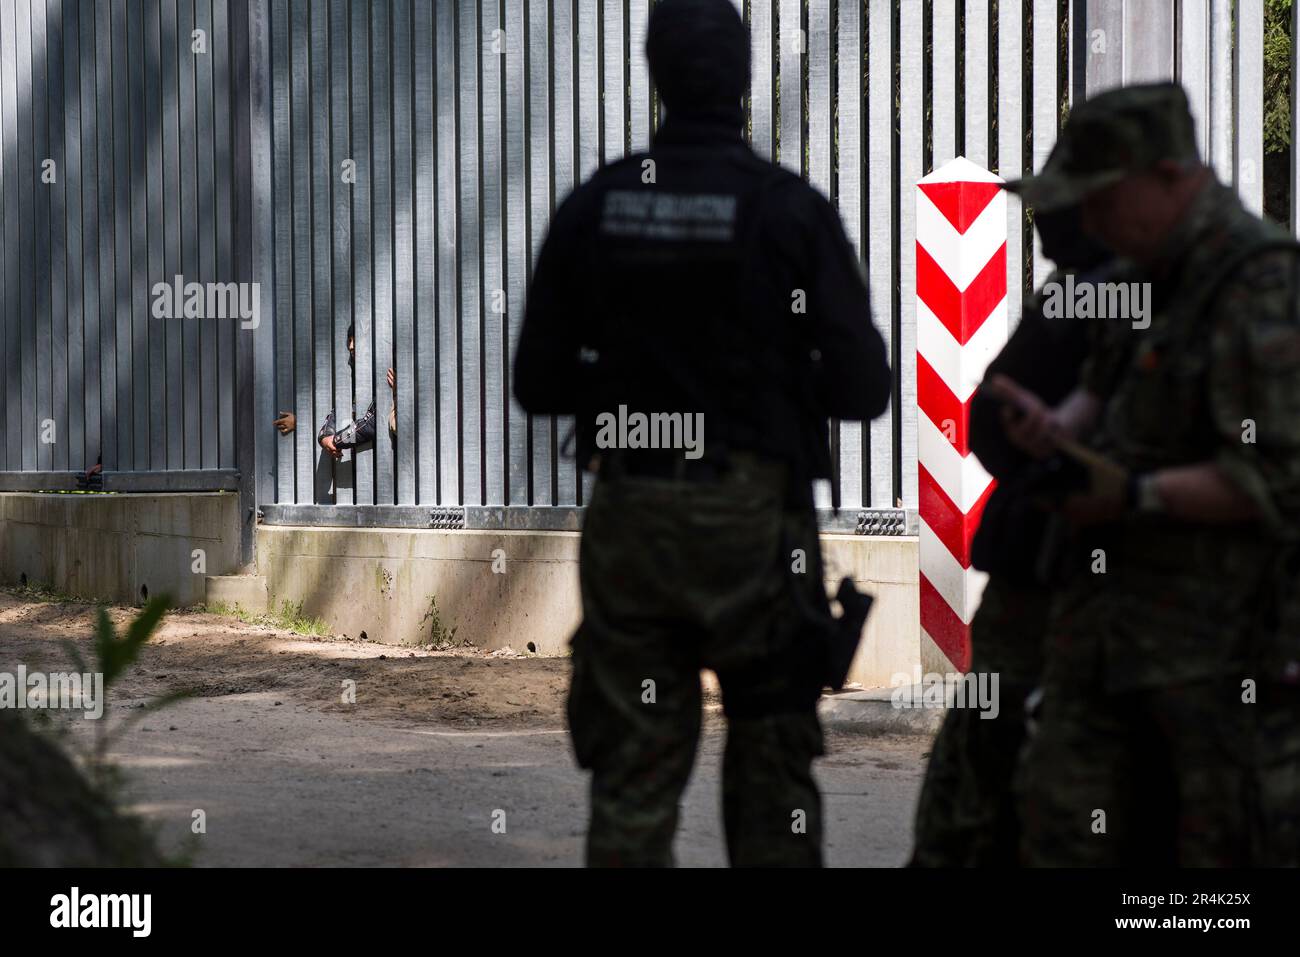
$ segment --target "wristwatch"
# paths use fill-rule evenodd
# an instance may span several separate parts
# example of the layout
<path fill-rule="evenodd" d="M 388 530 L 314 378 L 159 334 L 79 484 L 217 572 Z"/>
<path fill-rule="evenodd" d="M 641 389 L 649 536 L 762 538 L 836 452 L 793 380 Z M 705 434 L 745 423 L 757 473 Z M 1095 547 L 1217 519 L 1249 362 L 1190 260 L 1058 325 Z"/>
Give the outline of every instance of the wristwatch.
<path fill-rule="evenodd" d="M 1163 514 L 1167 510 L 1159 492 L 1153 472 L 1136 472 L 1130 474 L 1127 491 L 1127 503 L 1129 510 L 1142 514 Z"/>

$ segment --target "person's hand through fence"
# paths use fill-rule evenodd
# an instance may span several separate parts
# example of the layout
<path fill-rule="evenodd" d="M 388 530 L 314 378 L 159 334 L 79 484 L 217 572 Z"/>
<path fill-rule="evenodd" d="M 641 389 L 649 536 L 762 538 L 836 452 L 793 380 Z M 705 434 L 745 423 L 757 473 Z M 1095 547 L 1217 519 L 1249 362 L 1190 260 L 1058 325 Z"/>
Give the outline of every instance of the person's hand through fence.
<path fill-rule="evenodd" d="M 294 431 L 296 427 L 296 418 L 293 412 L 289 412 L 281 411 L 278 418 L 274 420 L 273 425 L 279 431 L 281 435 L 286 435 Z"/>
<path fill-rule="evenodd" d="M 320 438 L 319 443 L 326 453 L 336 460 L 341 460 L 343 456 L 343 451 L 336 446 L 333 435 L 327 435 Z"/>

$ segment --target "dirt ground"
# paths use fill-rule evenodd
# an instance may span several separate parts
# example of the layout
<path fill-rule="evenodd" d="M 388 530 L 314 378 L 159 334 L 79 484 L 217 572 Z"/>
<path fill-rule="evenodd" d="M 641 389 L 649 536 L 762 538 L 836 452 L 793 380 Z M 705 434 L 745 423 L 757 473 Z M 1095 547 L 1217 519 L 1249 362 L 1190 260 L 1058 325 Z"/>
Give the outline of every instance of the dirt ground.
<path fill-rule="evenodd" d="M 316 639 L 206 613 L 169 613 L 135 665 L 110 695 L 110 723 L 166 692 L 188 689 L 192 696 L 144 717 L 117 740 L 110 757 L 125 774 L 124 801 L 153 827 L 164 850 L 202 866 L 571 866 L 581 864 L 588 778 L 574 766 L 562 718 L 569 667 L 567 659 L 481 653 L 473 649 L 436 652 L 339 639 Z M 827 862 L 839 866 L 897 866 L 907 858 L 913 809 L 923 770 L 926 745 L 918 739 L 828 735 L 828 754 L 814 768 L 824 796 Z M 72 670 L 63 640 L 72 640 L 88 658 L 96 606 L 44 601 L 0 590 L 0 669 Z M 720 866 L 727 862 L 718 811 L 723 725 L 717 695 L 709 695 L 700 755 L 683 803 L 677 846 L 678 862 L 688 866 Z M 88 743 L 93 723 L 69 717 L 72 734 Z M 120 629 L 137 610 L 113 607 L 109 613 Z M 344 682 L 356 681 L 356 704 L 343 703 Z M 200 810 L 206 825 L 197 834 L 194 822 Z"/>
<path fill-rule="evenodd" d="M 168 613 L 138 660 L 116 688 L 117 698 L 143 700 L 183 689 L 200 698 L 260 692 L 276 693 L 322 710 L 399 723 L 442 723 L 457 727 L 561 727 L 569 666 L 567 659 L 483 652 L 470 648 L 437 652 L 342 638 L 305 636 L 207 613 L 180 610 Z M 61 642 L 69 639 L 82 645 L 82 654 L 89 656 L 97 609 L 89 603 L 36 601 L 0 590 L 0 647 L 5 658 L 24 662 L 30 669 L 67 670 L 72 664 Z M 108 612 L 119 632 L 139 610 L 113 607 Z M 355 681 L 355 704 L 343 703 L 344 681 Z"/>

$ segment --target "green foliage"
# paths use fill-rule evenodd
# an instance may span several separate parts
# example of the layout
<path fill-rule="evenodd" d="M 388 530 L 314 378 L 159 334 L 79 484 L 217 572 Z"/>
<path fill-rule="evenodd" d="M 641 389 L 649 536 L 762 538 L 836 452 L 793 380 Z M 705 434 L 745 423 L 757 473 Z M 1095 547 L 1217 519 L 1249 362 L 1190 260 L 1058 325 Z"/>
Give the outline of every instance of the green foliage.
<path fill-rule="evenodd" d="M 309 615 L 304 612 L 302 603 L 292 603 L 286 600 L 281 603 L 279 611 L 266 616 L 265 621 L 278 628 L 300 634 L 319 636 L 329 636 L 332 632 L 326 623 L 321 619 Z"/>
<path fill-rule="evenodd" d="M 435 596 L 430 596 L 429 607 L 421 623 L 429 621 L 429 645 L 434 650 L 443 651 L 458 646 L 455 637 L 457 628 L 454 626 L 447 628 L 441 619 L 441 613 L 437 606 Z M 460 644 L 468 644 L 467 641 Z"/>
<path fill-rule="evenodd" d="M 170 599 L 165 595 L 151 598 L 143 609 L 129 625 L 124 637 L 118 638 L 105 608 L 101 606 L 98 611 L 95 651 L 98 658 L 99 670 L 103 673 L 105 689 L 109 687 L 137 658 L 142 647 L 157 626 L 170 604 Z"/>
<path fill-rule="evenodd" d="M 1263 94 L 1264 126 L 1264 148 L 1266 153 L 1286 152 L 1291 141 L 1290 118 L 1290 73 L 1292 0 L 1266 0 L 1264 34 L 1264 89 Z"/>
<path fill-rule="evenodd" d="M 237 604 L 214 603 L 197 606 L 193 609 L 215 615 L 235 618 L 247 624 L 260 625 L 299 634 L 322 637 L 332 636 L 333 632 L 325 621 L 304 612 L 302 603 L 292 603 L 286 600 L 282 602 L 279 610 L 263 615 L 253 615 Z"/>
<path fill-rule="evenodd" d="M 81 672 L 93 670 L 103 675 L 105 714 L 96 724 L 95 744 L 86 761 L 95 785 L 106 791 L 115 790 L 118 784 L 116 767 L 108 760 L 108 752 L 114 742 L 129 728 L 144 717 L 189 695 L 188 691 L 175 691 L 139 706 L 109 730 L 107 692 L 136 660 L 171 604 L 170 596 L 162 595 L 153 597 L 128 625 L 124 634 L 120 638 L 103 605 L 98 609 L 94 649 L 96 661 L 93 669 L 89 669 L 78 648 L 70 641 L 63 645 Z"/>

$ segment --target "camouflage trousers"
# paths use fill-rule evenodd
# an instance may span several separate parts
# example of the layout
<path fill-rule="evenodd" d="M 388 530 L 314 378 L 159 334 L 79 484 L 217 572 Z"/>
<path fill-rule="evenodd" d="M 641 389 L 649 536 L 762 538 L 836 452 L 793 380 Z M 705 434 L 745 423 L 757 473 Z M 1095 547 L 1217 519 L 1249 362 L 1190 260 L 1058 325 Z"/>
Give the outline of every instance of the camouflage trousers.
<path fill-rule="evenodd" d="M 1009 867 L 1018 864 L 1019 820 L 1011 783 L 1025 737 L 1024 700 L 1031 688 L 999 686 L 1001 709 L 995 717 L 982 716 L 979 708 L 949 708 L 932 749 L 915 817 L 915 845 L 909 867 Z"/>
<path fill-rule="evenodd" d="M 1261 681 L 1258 692 L 1258 717 L 1251 763 L 1253 790 L 1258 812 L 1252 836 L 1252 865 L 1271 867 L 1300 867 L 1300 684 L 1279 681 Z"/>
<path fill-rule="evenodd" d="M 1019 850 L 1019 818 L 1012 787 L 1013 776 L 1025 737 L 1024 703 L 1041 672 L 1041 645 L 1048 618 L 1048 595 L 1042 588 L 1020 585 L 997 575 L 988 580 L 980 607 L 971 623 L 972 672 L 999 674 L 997 714 L 991 717 L 972 707 L 950 708 L 932 748 L 915 816 L 914 850 L 909 867 L 992 867 L 1017 865 Z"/>
<path fill-rule="evenodd" d="M 797 664 L 810 653 L 802 608 L 806 602 L 826 602 L 815 519 L 811 510 L 795 514 L 783 508 L 785 480 L 779 467 L 744 461 L 714 483 L 627 477 L 599 479 L 585 516 L 580 565 L 584 620 L 573 640 L 573 677 L 567 708 L 577 763 L 592 771 L 587 863 L 592 866 L 670 866 L 680 800 L 694 761 L 701 728 L 701 668 L 712 668 L 719 677 L 727 722 L 722 801 L 728 856 L 735 866 L 818 866 L 822 859 L 822 814 L 811 763 L 824 749 L 814 705 L 821 689 Z"/>
<path fill-rule="evenodd" d="M 1254 791 L 1250 755 L 1255 711 L 1242 701 L 1241 677 L 1220 677 L 1117 694 L 1101 693 L 1082 675 L 1077 681 L 1049 683 L 1018 774 L 1023 811 L 1022 861 L 1031 866 L 1180 866 L 1235 867 L 1249 864 L 1251 840 L 1258 804 Z"/>

